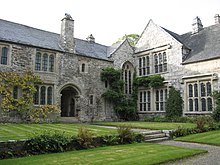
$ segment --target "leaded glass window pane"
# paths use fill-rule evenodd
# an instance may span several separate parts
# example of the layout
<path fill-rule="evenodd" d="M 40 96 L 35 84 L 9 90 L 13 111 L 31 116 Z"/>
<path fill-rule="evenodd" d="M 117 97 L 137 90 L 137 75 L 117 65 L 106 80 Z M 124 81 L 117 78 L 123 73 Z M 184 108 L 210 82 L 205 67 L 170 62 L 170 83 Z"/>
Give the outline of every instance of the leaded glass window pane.
<path fill-rule="evenodd" d="M 47 71 L 48 63 L 48 55 L 45 53 L 43 56 L 43 62 L 42 69 L 43 71 Z"/>
<path fill-rule="evenodd" d="M 8 48 L 7 47 L 3 47 L 2 50 L 1 60 L 1 64 L 6 65 L 7 65 L 8 55 Z"/>

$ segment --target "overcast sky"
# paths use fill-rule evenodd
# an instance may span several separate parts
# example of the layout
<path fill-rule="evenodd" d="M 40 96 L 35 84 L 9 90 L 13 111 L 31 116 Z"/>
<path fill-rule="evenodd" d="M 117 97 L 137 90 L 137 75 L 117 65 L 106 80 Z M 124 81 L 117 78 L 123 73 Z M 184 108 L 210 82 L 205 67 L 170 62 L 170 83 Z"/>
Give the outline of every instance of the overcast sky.
<path fill-rule="evenodd" d="M 6 20 L 34 27 L 40 29 L 57 33 L 60 33 L 61 20 L 64 16 L 65 13 L 69 13 L 75 21 L 75 30 L 74 34 L 76 38 L 85 39 L 90 34 L 92 33 L 98 43 L 106 45 L 110 45 L 115 42 L 119 38 L 126 34 L 136 33 L 141 34 L 150 19 L 151 19 L 157 24 L 179 34 L 191 31 L 192 19 L 199 15 L 204 27 L 214 24 L 214 14 L 220 14 L 220 0 L 5 0 L 1 1 L 0 18 Z"/>

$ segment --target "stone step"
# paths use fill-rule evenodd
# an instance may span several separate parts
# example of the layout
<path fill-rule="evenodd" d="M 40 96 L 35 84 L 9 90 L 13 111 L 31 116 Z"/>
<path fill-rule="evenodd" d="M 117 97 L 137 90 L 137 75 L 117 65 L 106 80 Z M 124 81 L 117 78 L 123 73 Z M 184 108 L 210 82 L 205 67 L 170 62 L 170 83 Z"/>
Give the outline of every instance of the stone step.
<path fill-rule="evenodd" d="M 162 138 L 157 138 L 145 140 L 145 142 L 153 142 L 151 143 L 156 142 L 162 142 L 160 141 L 168 140 L 170 138 L 168 137 L 160 137 Z"/>
<path fill-rule="evenodd" d="M 151 131 L 141 132 L 140 131 L 141 134 L 146 135 L 159 134 L 163 132 L 160 130 L 149 130 Z"/>
<path fill-rule="evenodd" d="M 161 138 L 166 137 L 166 134 L 164 133 L 157 133 L 155 134 L 150 134 L 146 135 L 146 133 L 144 136 L 145 140 L 152 139 Z"/>
<path fill-rule="evenodd" d="M 75 123 L 79 122 L 78 118 L 74 117 L 61 117 L 60 120 L 61 123 Z"/>

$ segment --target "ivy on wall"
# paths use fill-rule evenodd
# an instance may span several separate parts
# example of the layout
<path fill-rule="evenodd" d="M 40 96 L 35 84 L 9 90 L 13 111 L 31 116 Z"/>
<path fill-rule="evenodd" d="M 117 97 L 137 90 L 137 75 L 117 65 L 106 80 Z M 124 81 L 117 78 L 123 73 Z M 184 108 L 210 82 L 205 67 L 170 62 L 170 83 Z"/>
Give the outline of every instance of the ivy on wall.
<path fill-rule="evenodd" d="M 58 112 L 57 108 L 51 106 L 51 108 L 46 108 L 42 107 L 36 108 L 33 105 L 33 97 L 36 91 L 35 86 L 35 84 L 41 84 L 42 80 L 37 76 L 32 73 L 34 72 L 28 71 L 23 72 L 25 73 L 9 72 L 0 72 L 0 100 L 1 98 L 0 107 L 4 113 L 9 115 L 13 113 L 14 114 L 24 120 L 28 120 L 32 119 L 32 121 L 37 122 L 47 114 L 52 111 L 54 111 Z M 18 97 L 15 98 L 13 93 L 14 87 L 17 87 L 17 93 Z"/>
<path fill-rule="evenodd" d="M 140 87 L 144 87 L 148 88 L 152 87 L 153 88 L 162 87 L 164 84 L 163 80 L 164 81 L 165 79 L 160 75 L 150 75 L 152 76 L 143 77 L 139 77 L 135 78 L 134 83 L 135 86 Z"/>
<path fill-rule="evenodd" d="M 120 119 L 127 120 L 133 120 L 137 118 L 136 109 L 136 101 L 133 97 L 125 95 L 123 90 L 124 84 L 124 82 L 120 79 L 121 73 L 121 71 L 113 68 L 105 68 L 101 73 L 101 80 L 104 81 L 108 82 L 109 86 L 109 88 L 102 96 L 106 99 L 111 101 L 114 105 L 114 109 L 117 115 Z"/>

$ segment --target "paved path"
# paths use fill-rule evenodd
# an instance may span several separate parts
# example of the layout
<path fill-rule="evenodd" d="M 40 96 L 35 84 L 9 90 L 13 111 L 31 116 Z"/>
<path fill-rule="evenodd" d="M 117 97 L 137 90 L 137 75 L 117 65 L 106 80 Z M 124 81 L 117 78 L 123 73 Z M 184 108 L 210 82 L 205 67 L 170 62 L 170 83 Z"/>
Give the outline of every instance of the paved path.
<path fill-rule="evenodd" d="M 203 154 L 194 156 L 189 158 L 186 158 L 172 162 L 165 163 L 164 165 L 220 165 L 220 147 L 216 146 L 207 145 L 205 144 L 191 143 L 185 142 L 181 142 L 170 140 L 161 142 L 157 143 L 159 144 L 163 144 L 177 146 L 188 148 L 196 148 L 206 150 L 208 150 L 208 153 Z"/>

